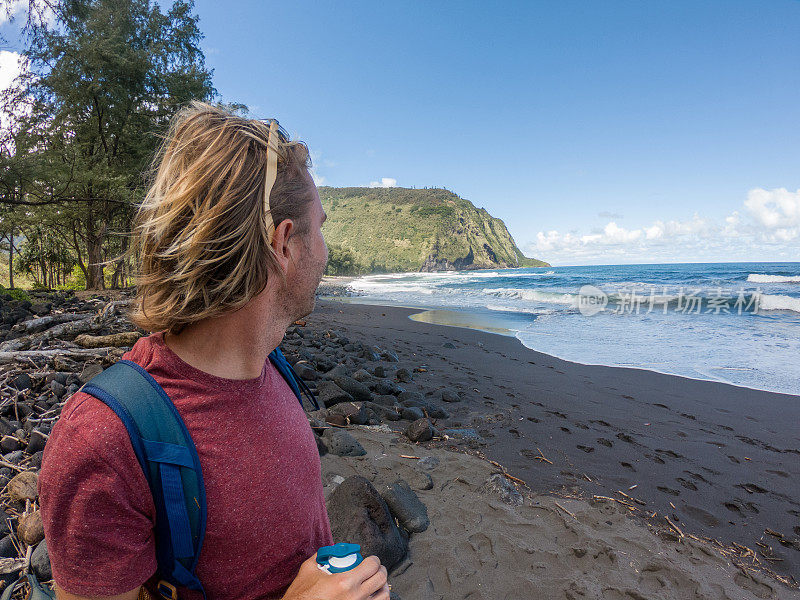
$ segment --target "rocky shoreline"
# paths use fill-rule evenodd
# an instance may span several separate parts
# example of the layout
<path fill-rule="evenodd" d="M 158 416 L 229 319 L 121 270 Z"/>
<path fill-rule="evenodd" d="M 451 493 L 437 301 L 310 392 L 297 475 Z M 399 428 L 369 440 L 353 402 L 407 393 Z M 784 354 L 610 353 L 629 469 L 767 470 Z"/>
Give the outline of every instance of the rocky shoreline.
<path fill-rule="evenodd" d="M 326 499 L 334 540 L 361 543 L 363 555 L 377 554 L 390 571 L 393 598 L 613 598 L 796 598 L 794 577 L 772 573 L 771 563 L 732 546 L 695 536 L 679 522 L 659 517 L 650 523 L 631 515 L 645 512 L 634 493 L 614 497 L 560 488 L 558 494 L 543 494 L 499 462 L 486 457 L 495 407 L 476 413 L 470 392 L 445 381 L 435 346 L 413 348 L 386 342 L 399 334 L 396 323 L 375 323 L 383 307 L 349 307 L 352 320 L 362 316 L 371 324 L 353 331 L 335 319 L 347 307 L 325 302 L 316 313 L 290 327 L 281 347 L 293 366 L 315 392 L 322 408 L 307 415 L 320 451 Z M 27 303 L 0 296 L 0 391 L 0 481 L 4 514 L 0 528 L 0 590 L 28 565 L 42 581 L 50 580 L 49 562 L 37 505 L 36 478 L 47 437 L 66 400 L 83 383 L 114 362 L 141 336 L 124 317 L 129 292 L 96 295 L 42 294 Z M 540 450 L 527 461 L 550 467 L 554 463 Z M 381 330 L 380 341 L 370 334 L 372 328 Z M 447 351 L 456 345 L 445 341 Z"/>

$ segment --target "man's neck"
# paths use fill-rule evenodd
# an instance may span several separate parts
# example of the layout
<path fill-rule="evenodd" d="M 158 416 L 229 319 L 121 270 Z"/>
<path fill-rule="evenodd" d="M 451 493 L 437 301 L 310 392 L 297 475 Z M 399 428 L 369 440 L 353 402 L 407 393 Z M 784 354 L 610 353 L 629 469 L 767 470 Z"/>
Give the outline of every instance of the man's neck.
<path fill-rule="evenodd" d="M 202 371 L 222 378 L 238 380 L 252 379 L 259 377 L 269 354 L 279 345 L 291 320 L 271 309 L 266 293 L 252 300 L 240 310 L 218 317 L 206 319 L 185 328 L 178 334 L 165 334 L 165 341 L 169 348 L 185 362 Z"/>

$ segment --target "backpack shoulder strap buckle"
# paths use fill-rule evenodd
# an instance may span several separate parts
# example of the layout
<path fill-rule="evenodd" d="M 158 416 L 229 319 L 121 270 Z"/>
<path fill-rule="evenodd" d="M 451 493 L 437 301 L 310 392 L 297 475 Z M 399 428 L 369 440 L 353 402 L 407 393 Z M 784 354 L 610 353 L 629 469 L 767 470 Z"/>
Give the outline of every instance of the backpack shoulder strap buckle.
<path fill-rule="evenodd" d="M 177 590 L 175 586 L 164 580 L 158 582 L 156 589 L 158 593 L 163 600 L 178 600 Z"/>

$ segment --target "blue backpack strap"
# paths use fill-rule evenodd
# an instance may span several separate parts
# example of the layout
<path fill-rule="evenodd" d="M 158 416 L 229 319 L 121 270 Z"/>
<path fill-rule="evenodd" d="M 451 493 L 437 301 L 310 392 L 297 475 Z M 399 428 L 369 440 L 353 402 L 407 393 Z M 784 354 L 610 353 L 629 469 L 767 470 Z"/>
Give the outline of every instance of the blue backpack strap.
<path fill-rule="evenodd" d="M 93 378 L 81 389 L 103 402 L 117 414 L 128 432 L 135 453 L 149 483 L 156 510 L 156 533 L 159 576 L 171 586 L 181 586 L 206 593 L 195 573 L 206 526 L 206 499 L 199 458 L 190 434 L 173 403 L 161 387 L 139 364 L 126 360 L 121 360 Z"/>
<path fill-rule="evenodd" d="M 305 383 L 296 373 L 279 348 L 277 348 L 269 354 L 269 359 L 286 381 L 300 402 L 302 407 L 302 397 L 303 393 L 311 400 L 316 410 L 320 408 L 317 400 L 315 396 Z"/>

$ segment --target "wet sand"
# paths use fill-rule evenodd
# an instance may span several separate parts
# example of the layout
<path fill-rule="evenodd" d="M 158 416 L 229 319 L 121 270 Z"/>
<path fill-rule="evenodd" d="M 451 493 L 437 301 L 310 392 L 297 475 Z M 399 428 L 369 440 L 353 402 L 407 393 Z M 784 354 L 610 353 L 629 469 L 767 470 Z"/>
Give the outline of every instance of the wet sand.
<path fill-rule="evenodd" d="M 579 365 L 527 349 L 512 337 L 409 320 L 408 316 L 420 311 L 322 300 L 308 320 L 309 327 L 339 330 L 354 340 L 395 350 L 406 368 L 423 368 L 413 376 L 416 389 L 430 392 L 446 388 L 457 392 L 463 401 L 446 405 L 451 417 L 436 426 L 475 428 L 484 441 L 473 445 L 474 450 L 503 465 L 508 473 L 524 481 L 532 493 L 556 492 L 577 497 L 608 496 L 633 504 L 635 513 L 659 528 L 669 519 L 684 534 L 713 538 L 730 547 L 736 542 L 757 552 L 759 560 L 782 576 L 800 578 L 800 397 L 759 391 L 634 369 Z M 447 446 L 447 439 L 429 443 L 430 448 Z"/>

